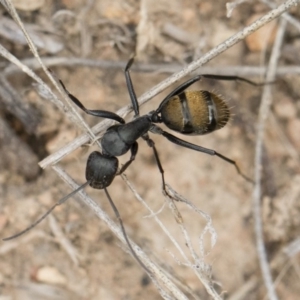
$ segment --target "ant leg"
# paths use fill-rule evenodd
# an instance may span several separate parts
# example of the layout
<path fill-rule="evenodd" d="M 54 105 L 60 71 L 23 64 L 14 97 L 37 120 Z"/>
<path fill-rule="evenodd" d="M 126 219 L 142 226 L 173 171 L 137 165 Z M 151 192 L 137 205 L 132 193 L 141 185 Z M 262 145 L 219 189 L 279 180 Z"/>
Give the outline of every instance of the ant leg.
<path fill-rule="evenodd" d="M 107 188 L 104 188 L 104 190 L 111 206 L 120 224 L 123 235 L 126 242 L 131 252 L 134 257 L 138 262 L 145 270 L 148 273 L 146 274 L 151 274 L 150 270 L 147 268 L 137 255 L 132 246 L 130 242 L 124 227 L 123 222 L 118 210 L 108 192 Z"/>
<path fill-rule="evenodd" d="M 71 197 L 90 183 L 91 181 L 89 180 L 72 192 L 66 196 L 61 199 L 57 202 L 43 215 L 36 221 L 28 227 L 22 231 L 16 234 L 9 237 L 3 239 L 3 241 L 7 241 L 18 237 L 22 235 L 27 232 L 33 228 L 41 222 L 58 206 L 62 204 L 68 200 Z"/>
<path fill-rule="evenodd" d="M 166 188 L 165 180 L 164 175 L 164 170 L 161 164 L 158 153 L 156 149 L 154 141 L 150 138 L 148 134 L 146 134 L 141 137 L 147 142 L 148 146 L 152 148 L 158 168 L 161 174 L 162 179 L 162 183 L 163 191 L 168 195 Z"/>
<path fill-rule="evenodd" d="M 205 78 L 209 78 L 217 80 L 238 81 L 242 81 L 254 86 L 263 86 L 267 84 L 273 83 L 274 82 L 269 82 L 257 83 L 255 82 L 242 77 L 237 76 L 217 75 L 204 74 L 202 75 L 197 75 L 194 77 L 188 80 L 176 88 L 172 91 L 164 98 L 156 111 L 156 113 L 160 113 L 161 110 L 165 103 L 169 101 L 169 99 L 173 97 L 174 96 L 178 95 L 194 83 L 198 81 L 203 77 Z"/>
<path fill-rule="evenodd" d="M 213 156 L 217 156 L 227 162 L 233 165 L 237 171 L 239 175 L 243 177 L 246 180 L 252 183 L 253 183 L 253 180 L 244 174 L 243 174 L 235 161 L 219 153 L 214 150 L 202 147 L 198 145 L 193 144 L 176 137 L 169 133 L 165 131 L 164 131 L 159 127 L 153 124 L 153 125 L 150 130 L 152 133 L 159 134 L 163 136 L 169 140 L 171 142 L 180 146 L 185 147 L 189 149 L 208 154 Z"/>
<path fill-rule="evenodd" d="M 127 87 L 130 97 L 133 109 L 135 113 L 134 117 L 138 117 L 139 115 L 139 106 L 135 92 L 131 78 L 129 70 L 133 63 L 134 59 L 132 56 L 128 62 L 125 68 L 125 75 Z"/>
<path fill-rule="evenodd" d="M 267 85 L 265 84 L 275 83 L 273 82 L 266 82 L 258 83 L 242 77 L 237 76 L 225 75 L 219 75 L 203 74 L 202 77 L 207 78 L 218 80 L 223 81 L 221 80 L 228 81 L 242 81 L 247 83 L 253 86 L 258 86 L 256 87 Z"/>
<path fill-rule="evenodd" d="M 112 112 L 107 111 L 103 110 L 90 110 L 84 107 L 84 105 L 73 95 L 68 91 L 62 81 L 59 78 L 59 81 L 64 90 L 72 101 L 81 109 L 86 113 L 93 116 L 100 117 L 104 118 L 111 119 L 118 122 L 122 124 L 125 124 L 125 122 L 123 118 L 122 118 L 118 115 Z"/>
<path fill-rule="evenodd" d="M 178 95 L 181 93 L 190 86 L 201 79 L 202 75 L 198 75 L 188 80 L 176 88 L 167 95 L 162 101 L 156 111 L 157 114 L 160 113 L 160 112 L 162 108 L 165 104 L 165 103 L 169 101 L 169 99 L 173 97 L 174 96 Z"/>
<path fill-rule="evenodd" d="M 131 154 L 130 158 L 121 168 L 117 175 L 121 175 L 135 159 L 136 155 L 138 151 L 138 144 L 136 141 L 131 147 Z"/>

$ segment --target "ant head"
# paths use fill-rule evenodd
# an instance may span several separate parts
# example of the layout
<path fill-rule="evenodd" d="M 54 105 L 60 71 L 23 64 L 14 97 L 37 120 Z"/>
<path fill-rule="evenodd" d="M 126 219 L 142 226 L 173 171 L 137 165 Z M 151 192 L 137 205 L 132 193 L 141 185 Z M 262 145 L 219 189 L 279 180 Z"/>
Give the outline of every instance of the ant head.
<path fill-rule="evenodd" d="M 97 151 L 93 151 L 89 156 L 87 161 L 86 172 L 86 179 L 90 182 L 89 185 L 93 188 L 98 189 L 102 189 L 109 186 L 112 182 L 117 172 L 118 168 L 118 159 L 115 157 L 108 156 L 101 153 Z"/>

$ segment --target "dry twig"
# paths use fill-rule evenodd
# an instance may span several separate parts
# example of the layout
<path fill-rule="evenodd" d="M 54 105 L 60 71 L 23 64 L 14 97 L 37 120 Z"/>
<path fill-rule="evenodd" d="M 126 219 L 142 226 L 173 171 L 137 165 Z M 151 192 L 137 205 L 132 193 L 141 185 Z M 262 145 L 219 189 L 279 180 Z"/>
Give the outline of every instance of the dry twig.
<path fill-rule="evenodd" d="M 123 70 L 128 62 L 122 61 L 96 60 L 87 58 L 67 57 L 41 57 L 42 61 L 47 68 L 58 66 L 73 67 L 79 67 L 83 66 L 91 68 L 112 69 L 116 69 Z M 255 76 L 262 77 L 265 75 L 267 68 L 263 66 L 250 66 L 245 65 L 241 66 L 236 65 L 232 66 L 228 65 L 229 66 L 201 66 L 201 73 L 205 74 L 228 75 L 233 75 L 242 77 Z M 150 63 L 152 64 L 143 63 L 136 63 L 131 67 L 131 71 L 142 72 L 161 73 L 165 73 L 167 74 L 177 72 L 182 69 L 182 64 Z M 298 65 L 290 66 L 279 66 L 276 71 L 276 76 L 283 76 L 287 74 L 292 75 L 300 75 L 300 68 Z M 41 69 L 41 65 L 37 62 L 35 58 L 27 58 L 21 61 L 22 64 L 33 70 L 37 70 Z M 6 77 L 23 71 L 12 63 L 4 69 L 3 73 Z"/>
<path fill-rule="evenodd" d="M 75 265 L 78 266 L 79 264 L 80 255 L 79 254 L 77 250 L 72 244 L 66 237 L 61 229 L 57 223 L 57 222 L 54 216 L 50 214 L 49 217 L 50 229 L 51 227 L 52 232 L 57 240 L 57 241 L 66 252 L 69 256 Z"/>
<path fill-rule="evenodd" d="M 257 249 L 261 268 L 265 284 L 268 291 L 269 298 L 272 300 L 278 299 L 273 283 L 271 273 L 269 268 L 266 250 L 264 244 L 260 205 L 261 195 L 261 173 L 263 141 L 265 128 L 265 123 L 267 119 L 272 99 L 271 91 L 272 87 L 271 85 L 265 85 L 263 93 L 260 107 L 256 142 L 255 153 L 255 183 L 253 193 L 253 203 Z M 286 26 L 286 20 L 282 17 L 279 27 L 269 63 L 269 67 L 266 78 L 266 82 L 272 82 L 275 78 L 277 63 L 280 55 L 280 51 Z"/>
<path fill-rule="evenodd" d="M 162 290 L 166 287 L 176 299 L 187 299 L 183 293 L 167 278 L 162 270 L 144 253 L 142 249 L 138 246 L 130 239 L 130 244 L 131 244 L 135 252 L 139 257 L 148 269 L 152 272 L 151 277 L 155 277 L 157 282 Z M 122 232 L 119 226 L 96 204 L 85 192 L 81 190 L 78 194 L 84 202 L 95 213 L 97 217 L 101 219 L 116 236 L 126 245 L 127 245 Z M 62 179 L 75 190 L 79 187 L 61 168 L 56 165 L 52 167 L 54 170 L 60 177 Z M 163 284 L 164 288 L 160 286 Z"/>

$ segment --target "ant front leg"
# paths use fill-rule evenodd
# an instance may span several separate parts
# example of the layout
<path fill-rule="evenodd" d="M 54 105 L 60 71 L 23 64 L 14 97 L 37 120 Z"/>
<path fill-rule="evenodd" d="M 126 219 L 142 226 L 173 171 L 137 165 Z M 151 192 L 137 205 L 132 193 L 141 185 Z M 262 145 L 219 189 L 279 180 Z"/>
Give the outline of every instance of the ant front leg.
<path fill-rule="evenodd" d="M 134 60 L 133 56 L 128 62 L 125 68 L 125 75 L 128 92 L 130 96 L 131 101 L 133 110 L 134 110 L 135 114 L 134 116 L 135 118 L 139 116 L 139 106 L 135 92 L 131 78 L 129 70 L 132 65 L 134 61 Z"/>
<path fill-rule="evenodd" d="M 62 81 L 59 78 L 59 81 L 64 90 L 67 94 L 70 99 L 82 110 L 86 113 L 93 116 L 100 117 L 104 118 L 111 119 L 118 122 L 122 124 L 125 124 L 125 120 L 118 115 L 112 112 L 103 110 L 90 110 L 86 108 L 85 107 L 79 100 L 78 98 L 77 98 L 68 91 Z"/>
<path fill-rule="evenodd" d="M 193 144 L 183 140 L 163 130 L 159 127 L 153 124 L 150 130 L 152 133 L 159 134 L 163 136 L 169 140 L 171 142 L 175 144 L 189 149 L 208 154 L 213 156 L 217 156 L 227 162 L 233 165 L 237 171 L 240 176 L 241 176 L 246 180 L 252 183 L 254 183 L 252 179 L 242 173 L 239 167 L 235 161 L 219 153 L 214 150 L 202 147 L 198 145 Z"/>

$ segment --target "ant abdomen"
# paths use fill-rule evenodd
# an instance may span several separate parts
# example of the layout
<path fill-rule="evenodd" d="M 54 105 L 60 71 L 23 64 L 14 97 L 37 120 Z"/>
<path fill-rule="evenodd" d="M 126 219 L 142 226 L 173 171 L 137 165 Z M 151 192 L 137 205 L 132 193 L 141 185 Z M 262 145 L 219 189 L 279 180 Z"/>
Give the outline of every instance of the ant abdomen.
<path fill-rule="evenodd" d="M 226 102 L 219 96 L 207 91 L 202 90 L 198 91 L 185 91 L 173 97 L 163 105 L 160 112 L 162 121 L 168 128 L 186 135 L 203 135 L 212 132 L 225 126 L 230 117 L 230 111 Z"/>

